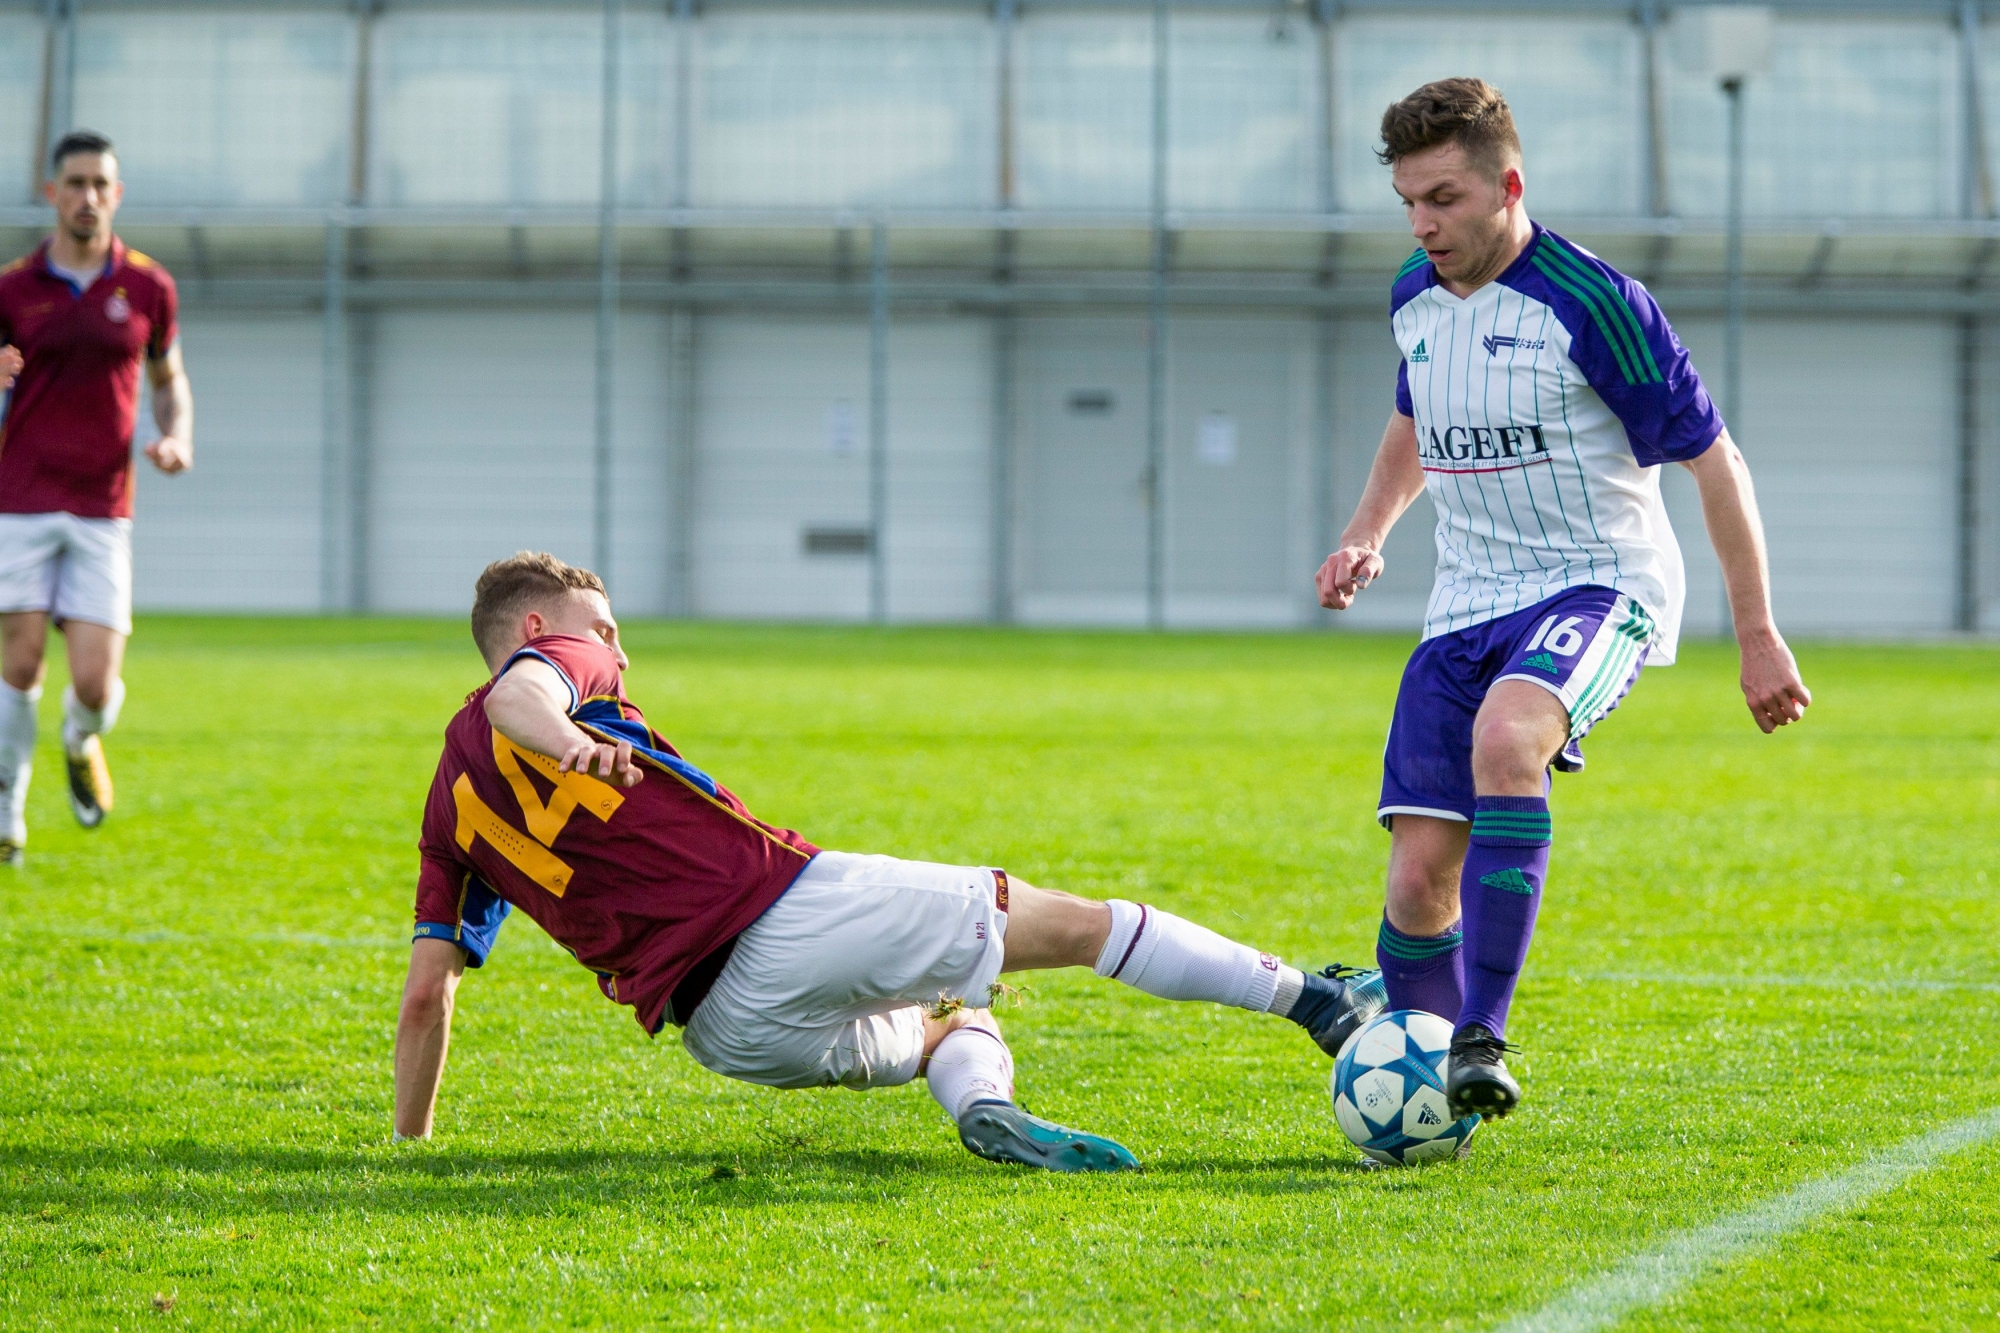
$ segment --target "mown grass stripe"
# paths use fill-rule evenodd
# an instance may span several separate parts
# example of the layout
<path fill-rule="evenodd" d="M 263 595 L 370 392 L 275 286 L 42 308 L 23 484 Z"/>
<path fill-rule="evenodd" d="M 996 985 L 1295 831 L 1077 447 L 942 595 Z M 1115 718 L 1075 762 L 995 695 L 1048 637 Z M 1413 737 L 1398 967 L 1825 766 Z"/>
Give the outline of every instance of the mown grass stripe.
<path fill-rule="evenodd" d="M 1992 1108 L 1888 1149 L 1839 1174 L 1810 1181 L 1778 1197 L 1690 1231 L 1682 1232 L 1561 1294 L 1540 1309 L 1501 1326 L 1501 1333 L 1591 1333 L 1616 1323 L 1630 1313 L 1661 1304 L 1729 1262 L 1771 1245 L 1831 1213 L 1849 1209 L 1897 1186 L 1946 1157 L 2000 1137 L 2000 1108 Z"/>

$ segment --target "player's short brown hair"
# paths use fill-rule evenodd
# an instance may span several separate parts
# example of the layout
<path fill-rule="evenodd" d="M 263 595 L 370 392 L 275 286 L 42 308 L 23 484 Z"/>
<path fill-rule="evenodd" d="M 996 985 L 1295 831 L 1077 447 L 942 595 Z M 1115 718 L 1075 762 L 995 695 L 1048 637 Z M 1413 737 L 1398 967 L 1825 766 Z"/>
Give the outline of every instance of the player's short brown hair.
<path fill-rule="evenodd" d="M 470 629 L 482 656 L 490 662 L 505 645 L 503 638 L 515 619 L 529 611 L 577 591 L 606 592 L 604 583 L 594 572 L 570 565 L 547 552 L 522 551 L 488 565 L 477 580 Z"/>
<path fill-rule="evenodd" d="M 1381 163 L 1393 167 L 1399 159 L 1448 144 L 1457 144 L 1474 165 L 1498 177 L 1507 167 L 1520 161 L 1520 143 L 1514 120 L 1503 92 L 1480 78 L 1458 77 L 1429 82 L 1386 109 L 1379 127 L 1383 145 L 1376 153 Z"/>

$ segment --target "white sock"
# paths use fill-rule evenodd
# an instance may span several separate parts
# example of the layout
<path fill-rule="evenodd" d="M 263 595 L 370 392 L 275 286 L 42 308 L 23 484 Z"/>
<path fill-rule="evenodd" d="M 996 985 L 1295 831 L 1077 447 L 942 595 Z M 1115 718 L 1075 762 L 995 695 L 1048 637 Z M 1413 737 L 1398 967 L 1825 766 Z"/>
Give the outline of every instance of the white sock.
<path fill-rule="evenodd" d="M 121 678 L 114 678 L 109 687 L 104 705 L 97 709 L 86 708 L 80 703 L 73 685 L 66 686 L 62 701 L 64 721 L 63 736 L 66 747 L 74 754 L 87 737 L 110 731 L 115 725 L 125 698 L 126 688 Z"/>
<path fill-rule="evenodd" d="M 23 692 L 0 681 L 0 788 L 0 820 L 4 820 L 4 833 L 18 845 L 25 841 L 25 803 L 32 772 L 32 762 L 37 732 L 37 708 L 43 692 L 39 684 Z"/>
<path fill-rule="evenodd" d="M 928 1062 L 926 1076 L 930 1093 L 957 1123 L 977 1101 L 1013 1100 L 1013 1059 L 991 1015 L 981 1010 L 971 1022 L 947 1034 L 935 1049 Z"/>
<path fill-rule="evenodd" d="M 1206 1000 L 1258 1012 L 1289 1013 L 1303 989 L 1304 975 L 1271 956 L 1234 942 L 1207 929 L 1149 906 L 1111 899 L 1114 926 L 1095 966 L 1098 975 L 1121 981 L 1156 997 L 1175 1000 Z"/>

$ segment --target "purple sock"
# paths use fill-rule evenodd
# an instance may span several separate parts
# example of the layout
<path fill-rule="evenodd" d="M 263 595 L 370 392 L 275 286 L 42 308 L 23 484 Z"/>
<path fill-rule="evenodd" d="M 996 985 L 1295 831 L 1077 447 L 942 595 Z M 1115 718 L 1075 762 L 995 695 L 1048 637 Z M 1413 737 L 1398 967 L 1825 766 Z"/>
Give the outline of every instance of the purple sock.
<path fill-rule="evenodd" d="M 1545 797 L 1477 797 L 1470 841 L 1462 873 L 1460 895 L 1468 953 L 1464 1003 L 1458 1015 L 1458 1028 L 1478 1023 L 1501 1037 L 1518 976 L 1526 957 L 1547 872 L 1552 826 Z"/>
<path fill-rule="evenodd" d="M 1389 1009 L 1416 1009 L 1455 1021 L 1462 1005 L 1464 987 L 1462 935 L 1458 922 L 1439 935 L 1426 937 L 1406 935 L 1393 927 L 1385 917 L 1380 927 L 1376 956 L 1385 981 Z"/>

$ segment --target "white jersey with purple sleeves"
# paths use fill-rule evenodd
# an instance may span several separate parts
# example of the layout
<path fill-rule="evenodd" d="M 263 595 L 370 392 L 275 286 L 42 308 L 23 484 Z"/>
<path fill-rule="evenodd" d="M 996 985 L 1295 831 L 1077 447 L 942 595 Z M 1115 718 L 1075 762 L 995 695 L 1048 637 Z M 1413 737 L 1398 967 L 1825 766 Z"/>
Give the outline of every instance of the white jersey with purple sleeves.
<path fill-rule="evenodd" d="M 1396 394 L 1398 411 L 1413 417 L 1429 495 L 1437 511 L 1438 567 L 1425 625 L 1426 640 L 1514 613 L 1570 587 L 1595 583 L 1629 594 L 1649 612 L 1655 626 L 1649 659 L 1664 665 L 1674 658 L 1685 593 L 1681 555 L 1662 500 L 1658 465 L 1702 454 L 1723 425 L 1689 358 L 1645 287 L 1537 223 L 1530 244 L 1501 276 L 1462 300 L 1445 289 L 1421 249 L 1406 262 L 1393 287 L 1392 329 L 1403 354 Z"/>

